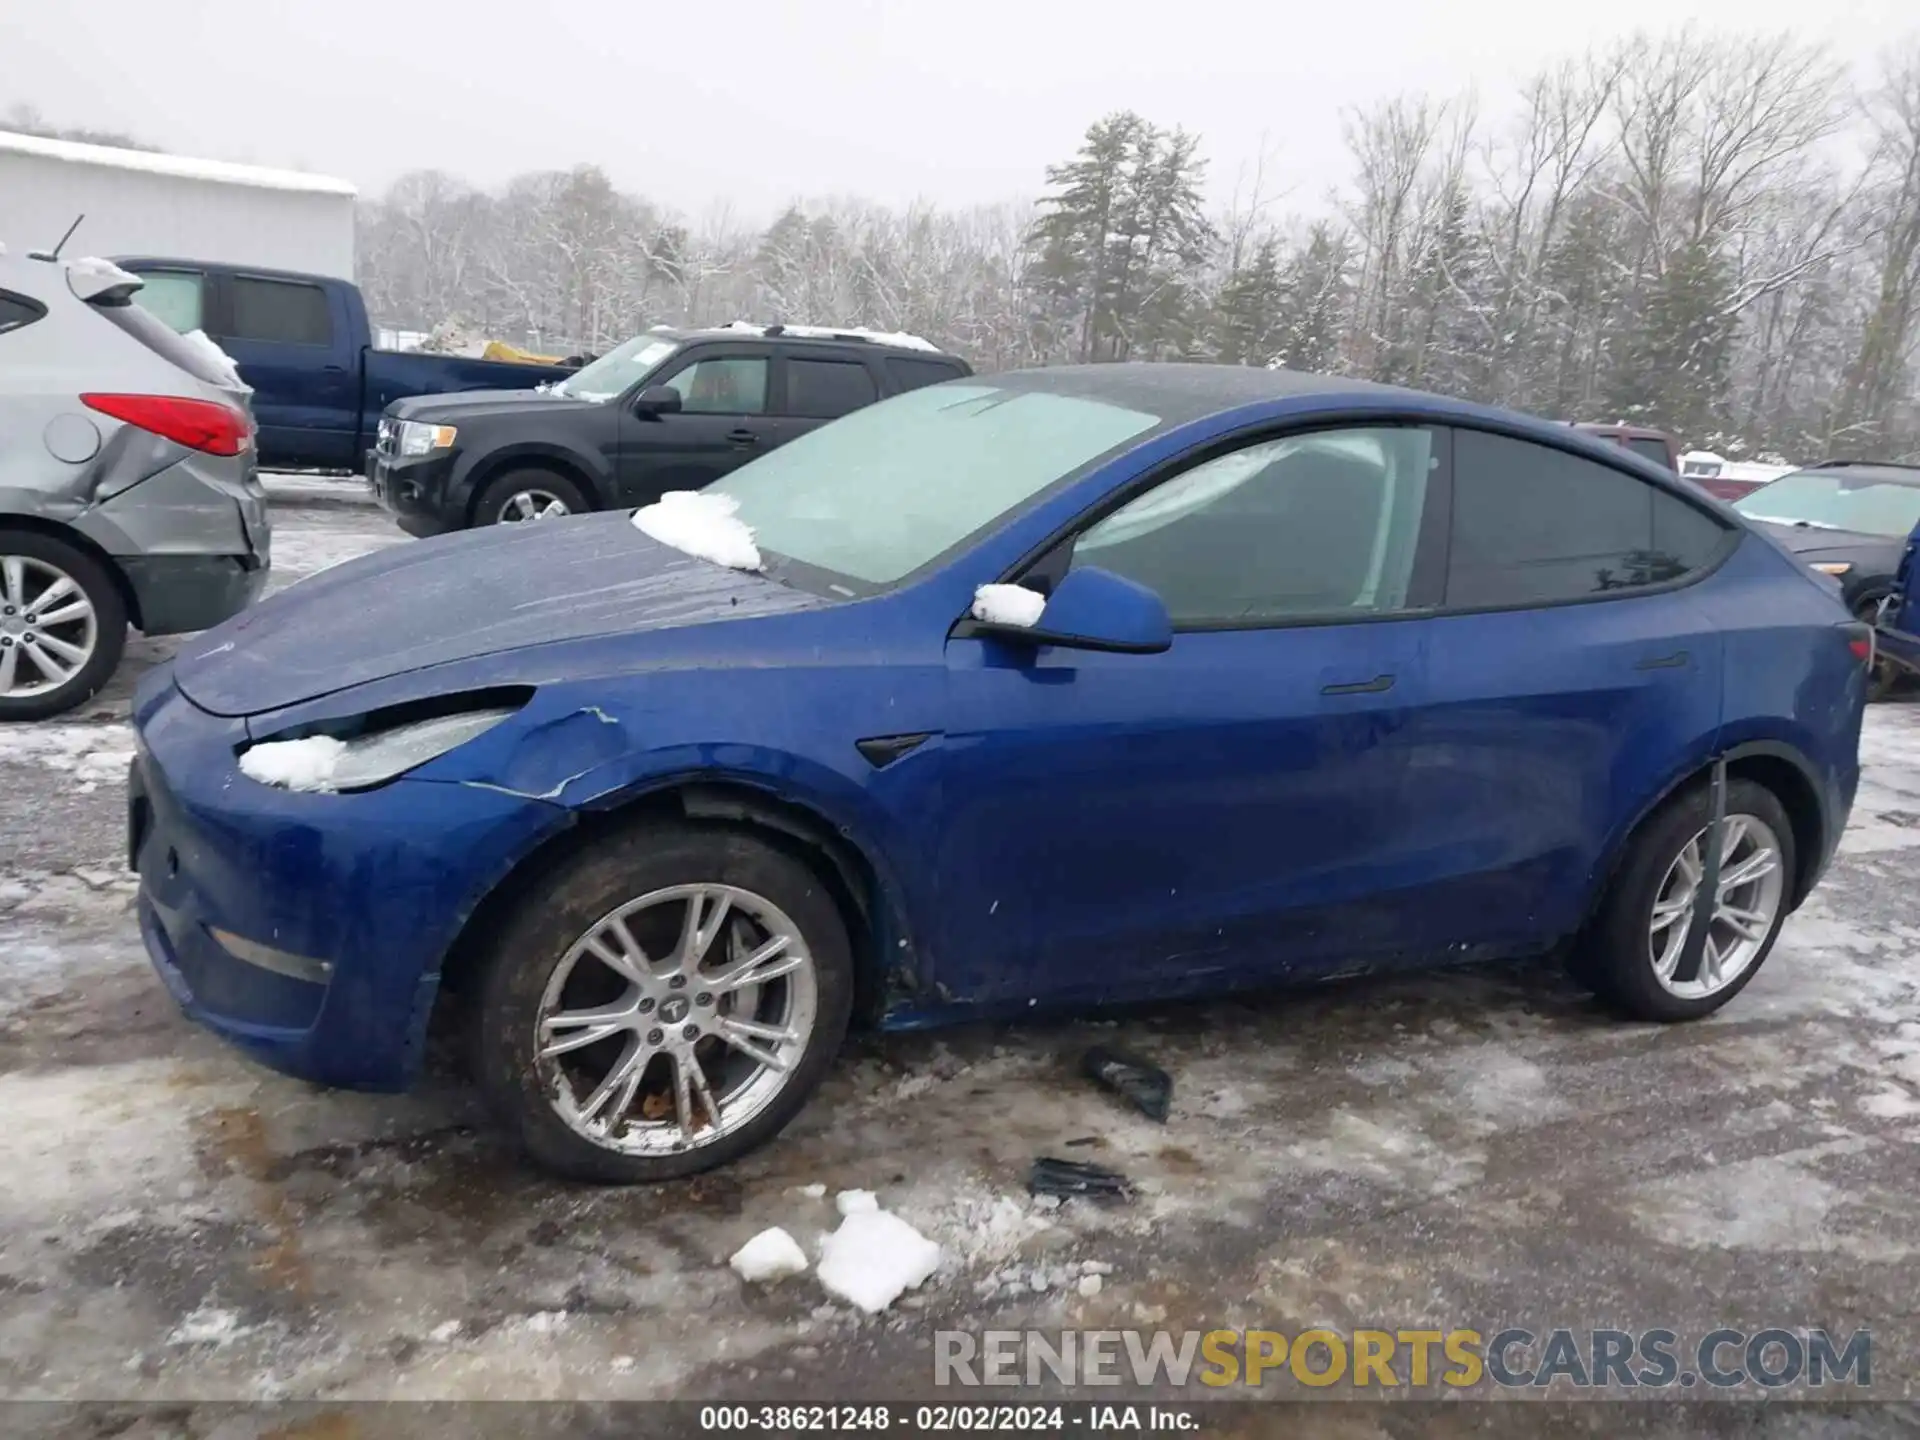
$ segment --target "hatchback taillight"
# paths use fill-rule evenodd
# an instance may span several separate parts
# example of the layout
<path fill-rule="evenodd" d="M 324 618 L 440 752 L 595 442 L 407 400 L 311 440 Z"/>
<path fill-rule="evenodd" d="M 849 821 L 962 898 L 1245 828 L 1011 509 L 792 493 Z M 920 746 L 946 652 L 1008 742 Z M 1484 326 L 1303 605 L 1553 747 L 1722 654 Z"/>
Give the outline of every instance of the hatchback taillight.
<path fill-rule="evenodd" d="M 1871 665 L 1875 656 L 1875 644 L 1873 627 L 1865 622 L 1853 621 L 1842 627 L 1847 631 L 1850 653 L 1865 666 Z"/>
<path fill-rule="evenodd" d="M 252 445 L 252 427 L 247 416 L 237 409 L 217 402 L 161 395 L 85 393 L 78 397 L 86 407 L 198 451 L 218 456 L 235 456 L 246 452 Z"/>

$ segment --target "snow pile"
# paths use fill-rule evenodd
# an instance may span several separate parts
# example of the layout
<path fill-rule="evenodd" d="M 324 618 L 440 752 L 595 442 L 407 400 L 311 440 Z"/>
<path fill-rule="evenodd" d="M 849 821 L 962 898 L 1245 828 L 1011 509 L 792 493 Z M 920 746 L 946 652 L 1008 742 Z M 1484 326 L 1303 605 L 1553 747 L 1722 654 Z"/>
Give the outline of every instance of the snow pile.
<path fill-rule="evenodd" d="M 112 261 L 99 257 L 83 257 L 68 262 L 67 267 L 71 279 L 82 283 L 86 288 L 83 297 L 128 284 L 138 287 L 143 283 L 139 277 L 123 269 Z"/>
<path fill-rule="evenodd" d="M 731 568 L 746 571 L 760 570 L 762 561 L 751 528 L 735 517 L 738 502 L 734 497 L 693 491 L 675 491 L 664 494 L 659 501 L 636 510 L 632 520 L 635 526 L 655 540 L 686 553 Z"/>
<path fill-rule="evenodd" d="M 871 1192 L 860 1190 L 840 1191 L 836 1197 L 836 1208 L 843 1217 L 857 1214 L 878 1212 L 879 1207 L 877 1197 Z"/>
<path fill-rule="evenodd" d="M 808 1261 L 800 1246 L 784 1228 L 772 1227 L 757 1234 L 730 1258 L 729 1264 L 743 1279 L 752 1282 L 767 1282 L 802 1273 L 808 1268 Z"/>
<path fill-rule="evenodd" d="M 716 328 L 764 336 L 774 329 L 787 336 L 824 339 L 853 338 L 879 345 L 941 353 L 940 348 L 922 337 L 910 333 L 877 331 L 855 326 L 823 326 L 799 324 L 782 324 L 776 327 L 765 326 L 742 320 L 736 320 Z"/>
<path fill-rule="evenodd" d="M 867 1192 L 844 1192 L 839 1199 L 844 1217 L 838 1229 L 822 1239 L 817 1275 L 825 1289 L 871 1315 L 883 1311 L 906 1290 L 918 1287 L 934 1274 L 942 1260 L 941 1248 L 899 1217 L 881 1210 Z M 872 1202 L 873 1208 L 847 1208 L 850 1202 L 857 1207 Z"/>
<path fill-rule="evenodd" d="M 335 770 L 348 749 L 344 742 L 328 736 L 314 736 L 301 739 L 254 745 L 240 756 L 239 767 L 243 774 L 264 785 L 301 792 L 324 792 L 333 790 Z"/>
<path fill-rule="evenodd" d="M 241 377 L 234 362 L 226 352 L 202 330 L 196 329 L 181 336 L 201 359 L 214 369 L 226 387 L 250 392 L 252 388 Z"/>
<path fill-rule="evenodd" d="M 1008 584 L 988 584 L 977 587 L 971 609 L 972 617 L 985 623 L 1029 628 L 1038 622 L 1045 608 L 1046 598 L 1023 586 Z"/>

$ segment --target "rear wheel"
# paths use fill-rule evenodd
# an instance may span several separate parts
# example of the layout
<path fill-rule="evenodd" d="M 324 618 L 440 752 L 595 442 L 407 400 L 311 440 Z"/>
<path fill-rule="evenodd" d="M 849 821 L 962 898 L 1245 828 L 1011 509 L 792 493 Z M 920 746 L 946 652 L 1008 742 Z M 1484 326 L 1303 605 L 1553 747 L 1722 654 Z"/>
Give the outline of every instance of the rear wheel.
<path fill-rule="evenodd" d="M 524 469 L 510 472 L 495 478 L 484 487 L 475 503 L 475 523 L 486 525 L 553 519 L 591 511 L 592 505 L 577 483 L 564 476 L 547 470 Z"/>
<path fill-rule="evenodd" d="M 1789 818 L 1773 792 L 1750 780 L 1730 779 L 1721 828 L 1722 858 L 1712 917 L 1698 966 L 1687 974 L 1684 952 L 1712 822 L 1710 789 L 1696 786 L 1676 797 L 1638 830 L 1591 930 L 1578 947 L 1573 972 L 1611 1006 L 1634 1020 L 1671 1021 L 1699 1018 L 1723 1006 L 1749 982 L 1767 958 L 1786 916 L 1795 861 L 1795 839 Z"/>
<path fill-rule="evenodd" d="M 125 605 L 114 579 L 100 562 L 74 545 L 40 532 L 0 529 L 0 720 L 36 720 L 68 711 L 96 695 L 112 675 L 124 649 L 128 621 Z"/>
<path fill-rule="evenodd" d="M 572 858 L 530 895 L 502 929 L 485 966 L 474 1023 L 475 1068 L 492 1109 L 538 1164 L 560 1174 L 606 1184 L 678 1178 L 728 1162 L 770 1140 L 797 1114 L 829 1068 L 847 1029 L 852 1003 L 852 960 L 845 927 L 829 891 L 806 865 L 745 831 L 677 826 L 639 829 Z"/>

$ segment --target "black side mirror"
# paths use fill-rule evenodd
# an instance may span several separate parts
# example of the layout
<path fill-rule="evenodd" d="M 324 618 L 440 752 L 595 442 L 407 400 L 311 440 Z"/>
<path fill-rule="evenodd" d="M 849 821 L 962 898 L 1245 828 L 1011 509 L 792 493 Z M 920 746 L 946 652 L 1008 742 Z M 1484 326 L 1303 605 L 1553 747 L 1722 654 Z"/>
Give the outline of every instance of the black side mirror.
<path fill-rule="evenodd" d="M 641 391 L 634 404 L 635 412 L 644 415 L 658 416 L 681 412 L 683 405 L 683 398 L 678 390 L 666 385 L 650 385 Z"/>

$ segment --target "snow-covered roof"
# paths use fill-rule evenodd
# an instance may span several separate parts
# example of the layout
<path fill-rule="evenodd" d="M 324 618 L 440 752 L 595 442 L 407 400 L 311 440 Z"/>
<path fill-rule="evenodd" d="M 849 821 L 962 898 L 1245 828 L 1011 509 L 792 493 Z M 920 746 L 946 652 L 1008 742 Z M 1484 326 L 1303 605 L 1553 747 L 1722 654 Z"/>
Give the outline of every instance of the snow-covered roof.
<path fill-rule="evenodd" d="M 359 192 L 352 183 L 335 177 L 39 137 L 0 130 L 0 151 L 34 156 L 75 163 L 249 187 L 354 196 Z"/>
<path fill-rule="evenodd" d="M 829 339 L 854 338 L 881 345 L 939 353 L 939 347 L 919 336 L 903 332 L 881 332 L 854 326 L 823 326 L 799 324 L 781 324 L 777 328 L 784 335 L 805 338 Z M 715 328 L 764 335 L 772 328 L 744 320 L 735 320 Z"/>

